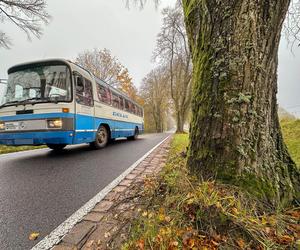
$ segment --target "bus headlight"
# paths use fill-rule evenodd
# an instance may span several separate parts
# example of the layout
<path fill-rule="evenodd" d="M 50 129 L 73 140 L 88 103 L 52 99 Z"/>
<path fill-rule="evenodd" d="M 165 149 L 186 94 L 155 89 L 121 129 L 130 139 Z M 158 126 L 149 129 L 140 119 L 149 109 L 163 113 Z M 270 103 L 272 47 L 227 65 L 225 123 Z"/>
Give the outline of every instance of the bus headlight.
<path fill-rule="evenodd" d="M 0 121 L 0 131 L 3 130 L 5 130 L 5 123 Z"/>
<path fill-rule="evenodd" d="M 47 124 L 48 128 L 62 128 L 63 123 L 61 119 L 50 119 L 52 120 L 47 120 Z"/>

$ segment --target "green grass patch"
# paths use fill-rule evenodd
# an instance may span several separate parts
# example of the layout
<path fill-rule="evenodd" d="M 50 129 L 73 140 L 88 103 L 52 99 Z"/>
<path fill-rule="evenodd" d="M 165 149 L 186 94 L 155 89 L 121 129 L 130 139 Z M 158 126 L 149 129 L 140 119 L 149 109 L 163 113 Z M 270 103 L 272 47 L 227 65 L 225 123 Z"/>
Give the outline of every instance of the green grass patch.
<path fill-rule="evenodd" d="M 282 120 L 281 122 L 281 126 L 284 139 L 290 153 L 294 161 L 296 162 L 297 166 L 300 166 L 300 119 L 296 120 Z"/>
<path fill-rule="evenodd" d="M 46 146 L 10 146 L 0 145 L 0 154 L 3 154 L 15 152 L 31 150 L 36 149 L 44 148 Z"/>
<path fill-rule="evenodd" d="M 140 249 L 164 249 L 168 250 L 183 249 L 286 249 L 296 245 L 298 223 L 300 216 L 300 210 L 294 209 L 282 212 L 276 212 L 266 207 L 253 197 L 236 187 L 219 183 L 213 180 L 202 182 L 190 175 L 186 165 L 186 148 L 188 144 L 188 134 L 175 134 L 172 141 L 166 165 L 158 177 L 146 179 L 143 191 L 142 204 L 138 217 L 132 224 L 130 231 L 130 237 L 122 247 L 123 250 Z"/>

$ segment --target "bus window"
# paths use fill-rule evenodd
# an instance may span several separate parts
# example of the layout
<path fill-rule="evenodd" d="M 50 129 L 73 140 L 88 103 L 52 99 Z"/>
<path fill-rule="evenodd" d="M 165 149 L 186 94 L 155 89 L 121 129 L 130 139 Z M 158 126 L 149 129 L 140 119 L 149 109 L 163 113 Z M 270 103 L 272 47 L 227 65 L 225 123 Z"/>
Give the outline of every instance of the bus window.
<path fill-rule="evenodd" d="M 110 96 L 109 89 L 103 86 L 98 84 L 97 86 L 98 96 L 99 100 L 105 103 L 110 105 L 111 104 L 111 100 Z"/>
<path fill-rule="evenodd" d="M 118 108 L 119 108 L 119 99 L 118 95 L 113 92 L 112 93 L 112 103 L 113 107 Z"/>
<path fill-rule="evenodd" d="M 85 80 L 85 92 L 86 104 L 88 106 L 93 106 L 93 98 L 92 85 L 91 81 L 90 81 L 86 79 Z"/>
<path fill-rule="evenodd" d="M 135 113 L 138 117 L 139 115 L 139 109 L 137 105 L 135 105 Z"/>
<path fill-rule="evenodd" d="M 130 103 L 130 112 L 133 113 L 134 113 L 134 105 L 131 101 Z"/>
<path fill-rule="evenodd" d="M 130 104 L 128 100 L 126 98 L 125 101 L 125 110 L 128 112 L 130 112 Z"/>
<path fill-rule="evenodd" d="M 133 114 L 136 114 L 136 106 L 137 105 L 133 104 Z"/>
<path fill-rule="evenodd" d="M 123 111 L 124 107 L 124 98 L 120 96 L 119 98 L 120 102 L 120 109 L 122 109 Z"/>
<path fill-rule="evenodd" d="M 76 99 L 77 103 L 88 106 L 93 106 L 93 101 L 92 88 L 92 84 L 89 80 L 85 79 L 81 76 L 76 76 Z"/>

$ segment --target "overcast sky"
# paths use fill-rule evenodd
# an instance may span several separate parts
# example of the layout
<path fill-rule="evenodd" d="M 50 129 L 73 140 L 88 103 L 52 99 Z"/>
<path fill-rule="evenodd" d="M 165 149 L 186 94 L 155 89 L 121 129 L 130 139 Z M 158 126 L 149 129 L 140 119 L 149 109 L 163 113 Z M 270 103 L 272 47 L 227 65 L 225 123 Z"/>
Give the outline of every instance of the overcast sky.
<path fill-rule="evenodd" d="M 120 62 L 127 67 L 134 80 L 134 83 L 138 86 L 143 78 L 152 68 L 151 58 L 152 52 L 155 46 L 156 36 L 160 30 L 161 24 L 161 15 L 160 11 L 162 8 L 175 3 L 175 0 L 162 0 L 161 5 L 157 11 L 150 0 L 142 11 L 136 8 L 132 8 L 129 10 L 125 8 L 125 0 L 91 0 L 87 1 L 79 0 L 49 0 L 47 9 L 53 18 L 49 25 L 44 28 L 44 34 L 40 40 L 34 38 L 31 43 L 27 40 L 25 34 L 19 30 L 12 24 L 6 23 L 0 27 L 9 34 L 12 39 L 14 44 L 10 50 L 0 49 L 0 78 L 7 78 L 6 72 L 8 67 L 19 63 L 38 59 L 53 58 L 64 58 L 74 60 L 77 54 L 87 49 L 100 48 L 100 49 L 107 48 L 111 50 L 112 54 L 119 58 Z M 293 55 L 283 39 L 281 46 L 279 56 L 279 85 L 278 96 L 279 104 L 291 112 L 300 116 L 300 48 L 296 47 Z"/>

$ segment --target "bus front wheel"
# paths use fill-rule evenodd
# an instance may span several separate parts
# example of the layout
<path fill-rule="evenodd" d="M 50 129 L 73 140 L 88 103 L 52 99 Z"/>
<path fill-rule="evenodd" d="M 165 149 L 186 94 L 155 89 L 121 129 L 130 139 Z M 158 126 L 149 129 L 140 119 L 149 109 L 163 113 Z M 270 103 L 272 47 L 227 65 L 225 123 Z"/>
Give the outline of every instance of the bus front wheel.
<path fill-rule="evenodd" d="M 66 144 L 47 144 L 47 146 L 51 149 L 55 151 L 62 151 L 66 146 Z"/>
<path fill-rule="evenodd" d="M 109 140 L 109 135 L 108 131 L 105 127 L 101 125 L 98 130 L 97 132 L 96 139 L 94 142 L 90 143 L 90 146 L 95 149 L 99 149 L 104 148 L 107 144 Z"/>

